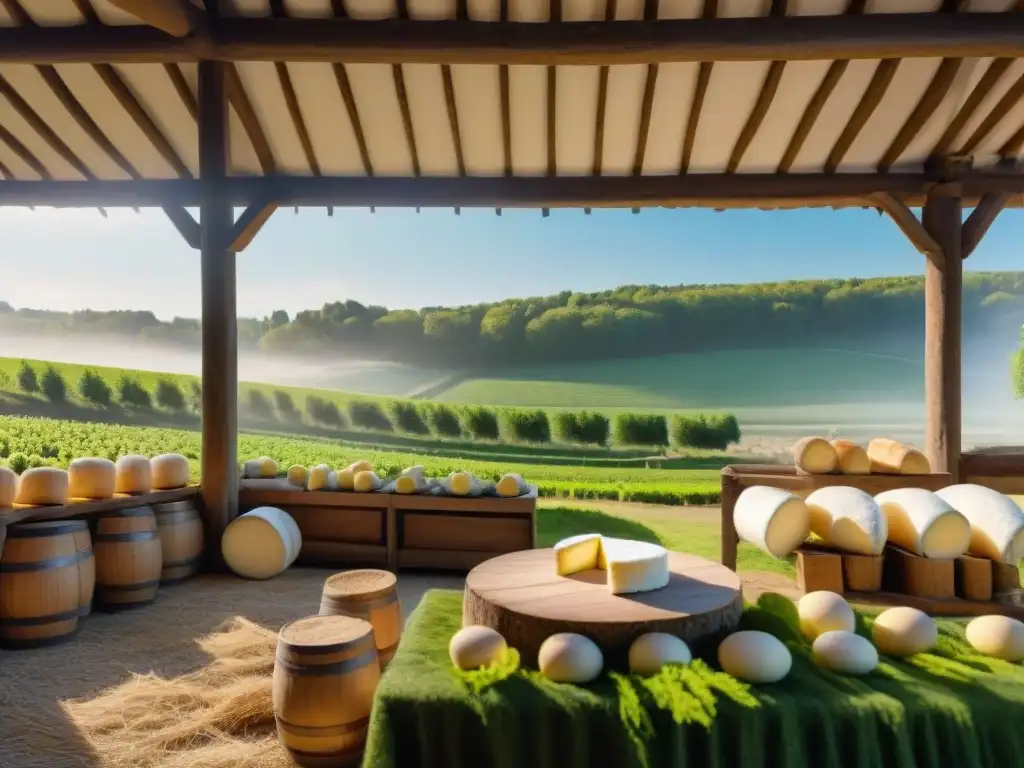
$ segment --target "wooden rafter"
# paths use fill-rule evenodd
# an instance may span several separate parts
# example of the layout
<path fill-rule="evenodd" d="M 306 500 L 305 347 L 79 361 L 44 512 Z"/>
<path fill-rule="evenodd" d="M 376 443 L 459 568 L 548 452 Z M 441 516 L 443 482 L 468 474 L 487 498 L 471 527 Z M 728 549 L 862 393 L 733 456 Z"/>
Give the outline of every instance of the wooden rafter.
<path fill-rule="evenodd" d="M 700 117 L 712 73 L 713 61 L 707 60 L 700 63 L 694 90 L 687 119 L 680 159 L 679 173 L 684 174 L 688 172 Z M 704 0 L 702 19 L 711 21 L 717 17 L 718 7 L 718 0 Z"/>
<path fill-rule="evenodd" d="M 849 64 L 849 60 L 838 60 L 831 63 L 824 77 L 807 105 L 783 155 L 777 170 L 781 173 L 786 173 L 791 169 L 797 157 L 823 108 L 845 72 Z"/>
<path fill-rule="evenodd" d="M 918 135 L 940 106 L 948 94 L 963 62 L 962 58 L 947 58 L 942 61 L 925 91 L 880 160 L 877 168 L 882 171 L 887 171 L 895 164 L 910 144 Z"/>
<path fill-rule="evenodd" d="M 1003 96 L 993 107 L 971 135 L 957 150 L 956 155 L 969 155 L 980 145 L 1019 102 L 1024 96 L 1024 75 L 1021 75 L 1010 87 Z"/>
<path fill-rule="evenodd" d="M 267 200 L 251 203 L 242 213 L 234 224 L 226 250 L 236 253 L 244 250 L 251 242 L 278 207 L 277 203 Z"/>
<path fill-rule="evenodd" d="M 10 169 L 0 160 L 0 179 L 7 179 L 14 180 L 14 175 Z"/>
<path fill-rule="evenodd" d="M 253 107 L 237 69 L 234 64 L 226 64 L 225 69 L 225 86 L 229 103 L 237 115 L 254 149 L 263 172 L 268 174 L 277 173 L 277 165 L 271 148 L 259 119 Z"/>
<path fill-rule="evenodd" d="M 442 70 L 442 76 L 447 112 L 449 119 L 457 165 L 458 177 L 465 177 L 466 171 L 458 113 L 453 82 L 450 67 L 444 66 Z M 506 176 L 511 174 L 510 159 L 506 165 Z"/>
<path fill-rule="evenodd" d="M 824 166 L 826 172 L 831 173 L 835 172 L 857 137 L 879 105 L 900 64 L 900 59 L 883 59 L 878 65 L 862 97 L 831 151 Z"/>
<path fill-rule="evenodd" d="M 316 176 L 321 175 L 320 167 L 299 103 L 290 72 L 285 62 L 275 62 L 275 68 L 279 84 L 285 99 L 287 109 L 303 150 L 304 156 L 312 174 Z M 287 17 L 287 11 L 283 0 L 271 0 L 271 14 L 276 18 Z"/>
<path fill-rule="evenodd" d="M 199 19 L 199 10 L 187 0 L 108 0 L 110 4 L 134 16 L 144 23 L 170 35 L 180 37 L 188 35 L 195 29 Z"/>
<path fill-rule="evenodd" d="M 869 197 L 870 201 L 889 216 L 903 233 L 918 250 L 932 260 L 941 260 L 943 256 L 942 249 L 925 227 L 905 203 L 888 193 L 878 193 Z"/>
<path fill-rule="evenodd" d="M 557 174 L 557 68 L 553 65 L 549 65 L 546 69 L 546 135 L 547 175 L 554 178 Z M 549 0 L 549 24 L 560 24 L 562 19 L 562 5 L 561 0 Z M 542 211 L 542 216 L 547 217 L 550 213 L 550 209 L 545 207 Z"/>
<path fill-rule="evenodd" d="M 45 180 L 52 180 L 52 175 L 39 159 L 12 133 L 2 125 L 0 125 L 0 143 L 6 144 L 10 149 L 38 175 Z"/>
<path fill-rule="evenodd" d="M 189 247 L 198 250 L 201 246 L 201 229 L 199 224 L 189 211 L 179 205 L 163 205 L 163 209 L 168 218 L 178 231 Z"/>
<path fill-rule="evenodd" d="M 998 82 L 1014 62 L 1014 59 L 1004 58 L 993 60 L 969 95 L 932 149 L 930 154 L 934 157 L 943 157 L 949 153 L 957 137 Z"/>
<path fill-rule="evenodd" d="M 198 106 L 196 98 L 192 92 L 181 70 L 177 64 L 169 63 L 163 65 L 166 73 L 171 81 L 176 92 L 186 109 L 194 120 L 198 121 Z"/>
<path fill-rule="evenodd" d="M 403 70 L 401 64 L 392 64 L 392 74 L 408 149 L 411 158 L 413 169 L 413 175 L 417 177 L 421 175 L 420 163 L 410 107 L 406 90 Z"/>
<path fill-rule="evenodd" d="M 964 223 L 962 229 L 961 257 L 965 259 L 969 257 L 980 243 L 1000 213 L 1004 209 L 1013 196 L 1005 193 L 995 193 L 983 197 Z"/>
<path fill-rule="evenodd" d="M 332 67 L 336 81 L 352 127 L 364 172 L 367 177 L 374 177 L 374 171 L 353 91 L 344 63 L 336 62 Z M 335 18 L 346 19 L 348 15 L 344 0 L 331 0 L 331 10 Z M 369 209 L 374 212 L 374 206 Z"/>
<path fill-rule="evenodd" d="M 999 148 L 999 155 L 1004 158 L 1013 158 L 1018 156 L 1024 148 L 1024 124 Z"/>

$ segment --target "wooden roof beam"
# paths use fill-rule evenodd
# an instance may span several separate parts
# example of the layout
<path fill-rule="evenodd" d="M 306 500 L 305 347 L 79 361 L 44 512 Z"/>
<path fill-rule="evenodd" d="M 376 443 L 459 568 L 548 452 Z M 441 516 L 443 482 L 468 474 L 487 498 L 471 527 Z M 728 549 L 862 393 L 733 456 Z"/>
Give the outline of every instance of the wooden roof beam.
<path fill-rule="evenodd" d="M 439 21 L 266 18 L 221 18 L 214 29 L 201 25 L 186 37 L 172 37 L 148 26 L 9 27 L 0 29 L 0 63 L 159 63 L 207 60 L 238 61 L 312 61 L 346 63 L 398 63 L 600 65 L 716 61 L 789 61 L 915 58 L 1024 57 L 1024 14 L 1008 13 L 939 14 L 886 14 L 737 18 L 664 19 L 653 21 L 581 22 L 534 24 L 445 20 Z"/>
<path fill-rule="evenodd" d="M 199 222 L 183 206 L 170 204 L 162 206 L 166 215 L 190 248 L 198 250 L 201 246 L 201 230 Z"/>
<path fill-rule="evenodd" d="M 942 261 L 943 252 L 941 247 L 927 230 L 922 222 L 910 209 L 906 204 L 889 193 L 879 193 L 870 197 L 871 202 L 887 214 L 916 248 L 930 259 Z"/>
<path fill-rule="evenodd" d="M 1012 195 L 1007 193 L 992 193 L 983 197 L 964 223 L 962 229 L 961 258 L 965 259 L 969 257 L 980 243 L 999 214 L 1010 202 Z"/>
<path fill-rule="evenodd" d="M 110 4 L 134 16 L 144 23 L 174 37 L 184 37 L 194 31 L 198 24 L 200 16 L 200 10 L 187 0 L 108 0 Z"/>
<path fill-rule="evenodd" d="M 277 203 L 267 200 L 263 200 L 249 205 L 242 213 L 234 224 L 227 250 L 235 253 L 243 251 L 252 241 L 278 207 Z"/>

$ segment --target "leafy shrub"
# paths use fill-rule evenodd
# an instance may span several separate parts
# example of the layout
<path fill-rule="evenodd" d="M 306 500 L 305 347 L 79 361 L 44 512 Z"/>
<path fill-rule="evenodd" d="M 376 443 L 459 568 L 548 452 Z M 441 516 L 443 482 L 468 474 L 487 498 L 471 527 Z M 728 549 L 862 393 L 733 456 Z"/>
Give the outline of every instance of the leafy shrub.
<path fill-rule="evenodd" d="M 354 426 L 369 430 L 391 432 L 394 428 L 392 423 L 385 414 L 377 402 L 363 400 L 353 400 L 348 403 L 349 419 Z"/>
<path fill-rule="evenodd" d="M 122 405 L 148 409 L 152 407 L 152 402 L 150 394 L 141 384 L 138 380 L 127 376 L 126 374 L 122 374 L 117 384 L 118 396 L 119 401 Z"/>
<path fill-rule="evenodd" d="M 550 442 L 551 438 L 550 426 L 546 412 L 542 410 L 504 409 L 501 413 L 501 433 L 503 437 L 521 442 L 534 443 L 545 443 Z"/>
<path fill-rule="evenodd" d="M 1012 365 L 1013 369 L 1013 383 L 1016 397 L 1019 399 L 1024 399 L 1024 347 L 1015 353 Z M 1024 338 L 1024 331 L 1022 331 L 1022 338 Z"/>
<path fill-rule="evenodd" d="M 16 473 L 20 474 L 29 468 L 29 458 L 24 452 L 16 452 L 9 455 L 8 460 L 7 460 L 9 468 Z"/>
<path fill-rule="evenodd" d="M 407 433 L 420 435 L 429 434 L 429 427 L 414 403 L 406 401 L 395 400 L 388 403 L 388 409 L 393 423 L 400 430 Z"/>
<path fill-rule="evenodd" d="M 613 425 L 613 441 L 618 445 L 667 446 L 669 442 L 667 422 L 663 415 L 626 412 L 615 414 Z"/>
<path fill-rule="evenodd" d="M 561 411 L 555 414 L 553 428 L 555 440 L 566 443 L 604 445 L 608 442 L 610 426 L 609 419 L 601 413 L 588 411 Z"/>
<path fill-rule="evenodd" d="M 277 412 L 283 419 L 293 422 L 301 420 L 301 415 L 295 405 L 292 397 L 288 392 L 280 390 L 274 390 L 274 401 Z"/>
<path fill-rule="evenodd" d="M 19 369 L 17 377 L 19 389 L 27 393 L 35 393 L 39 391 L 39 385 L 36 373 L 32 366 L 23 360 Z"/>
<path fill-rule="evenodd" d="M 189 405 L 190 409 L 197 413 L 200 413 L 202 409 L 202 389 L 201 384 L 197 381 L 193 380 L 190 384 Z"/>
<path fill-rule="evenodd" d="M 102 407 L 109 407 L 112 402 L 112 391 L 106 380 L 95 371 L 87 369 L 83 373 L 78 382 L 78 392 L 83 399 L 92 404 Z"/>
<path fill-rule="evenodd" d="M 184 396 L 180 388 L 175 382 L 161 378 L 157 383 L 155 396 L 157 404 L 163 408 L 174 411 L 180 411 L 184 410 L 186 405 Z"/>
<path fill-rule="evenodd" d="M 470 437 L 476 440 L 497 440 L 499 436 L 499 425 L 497 415 L 493 409 L 477 406 L 471 406 L 463 409 L 463 424 Z"/>
<path fill-rule="evenodd" d="M 462 429 L 456 409 L 444 404 L 428 403 L 420 403 L 419 409 L 434 433 L 442 437 L 461 437 Z"/>
<path fill-rule="evenodd" d="M 345 421 L 336 403 L 317 396 L 309 396 L 306 400 L 305 410 L 311 421 L 333 427 L 340 428 L 345 426 Z"/>
<path fill-rule="evenodd" d="M 45 370 L 41 382 L 41 389 L 46 399 L 55 404 L 66 402 L 67 396 L 67 384 L 62 374 L 50 364 Z"/>
<path fill-rule="evenodd" d="M 5 371 L 0 370 L 0 390 L 5 390 L 9 389 L 11 384 L 11 380 L 9 374 Z"/>
<path fill-rule="evenodd" d="M 732 414 L 714 415 L 693 415 L 675 414 L 672 419 L 672 441 L 675 446 L 682 447 L 723 450 L 731 443 L 739 440 L 740 430 L 736 419 Z"/>
<path fill-rule="evenodd" d="M 263 392 L 257 389 L 248 389 L 246 395 L 246 407 L 248 412 L 253 416 L 263 419 L 272 419 L 274 414 L 273 408 L 269 399 Z"/>

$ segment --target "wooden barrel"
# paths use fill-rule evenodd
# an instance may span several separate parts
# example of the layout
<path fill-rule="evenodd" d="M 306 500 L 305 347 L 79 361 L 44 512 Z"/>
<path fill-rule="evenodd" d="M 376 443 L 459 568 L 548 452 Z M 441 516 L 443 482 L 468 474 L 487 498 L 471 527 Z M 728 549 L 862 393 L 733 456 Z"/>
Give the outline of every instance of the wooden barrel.
<path fill-rule="evenodd" d="M 80 626 L 79 619 L 90 612 L 94 588 L 94 559 L 88 527 L 86 521 L 55 521 L 11 526 L 7 531 L 6 541 L 0 561 L 0 643 L 7 647 L 37 647 L 56 644 L 69 638 Z"/>
<path fill-rule="evenodd" d="M 336 574 L 327 578 L 323 588 L 320 609 L 320 615 L 345 615 L 369 621 L 373 626 L 379 662 L 382 671 L 386 668 L 398 648 L 402 627 L 401 607 L 397 590 L 397 577 L 389 571 L 373 569 L 359 569 Z"/>
<path fill-rule="evenodd" d="M 190 499 L 153 506 L 162 550 L 162 558 L 161 585 L 181 581 L 199 572 L 202 562 L 203 540 L 203 525 L 194 504 Z"/>
<path fill-rule="evenodd" d="M 279 739 L 297 764 L 311 768 L 323 766 L 357 766 L 361 763 L 374 695 L 380 677 L 372 626 L 366 621 L 346 616 L 311 616 L 285 625 L 279 633 L 273 678 L 273 703 Z"/>
<path fill-rule="evenodd" d="M 153 511 L 148 505 L 104 512 L 98 515 L 93 539 L 96 564 L 96 608 L 107 611 L 123 610 L 147 605 L 155 599 L 160 580 L 162 565 L 161 543 Z"/>

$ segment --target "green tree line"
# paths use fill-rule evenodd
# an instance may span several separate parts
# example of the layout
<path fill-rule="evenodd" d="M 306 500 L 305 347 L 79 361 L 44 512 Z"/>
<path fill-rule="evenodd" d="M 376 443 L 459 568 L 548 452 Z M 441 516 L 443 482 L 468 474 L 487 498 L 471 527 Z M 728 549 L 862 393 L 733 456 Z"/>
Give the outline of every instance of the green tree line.
<path fill-rule="evenodd" d="M 921 276 L 865 279 L 815 280 L 738 285 L 622 286 L 613 290 L 585 293 L 567 291 L 548 297 L 516 298 L 489 304 L 392 310 L 345 299 L 294 314 L 279 310 L 264 318 L 239 318 L 239 344 L 278 353 L 336 353 L 432 366 L 502 365 L 669 354 L 727 347 L 810 344 L 838 338 L 875 338 L 901 332 L 916 339 L 924 335 L 924 285 Z M 101 312 L 49 313 L 0 307 L 0 325 L 11 320 L 74 331 L 128 333 L 148 340 L 198 344 L 200 335 L 199 321 L 182 317 L 164 323 L 148 312 Z M 966 273 L 964 281 L 964 321 L 967 328 L 1024 316 L 1024 272 Z"/>

